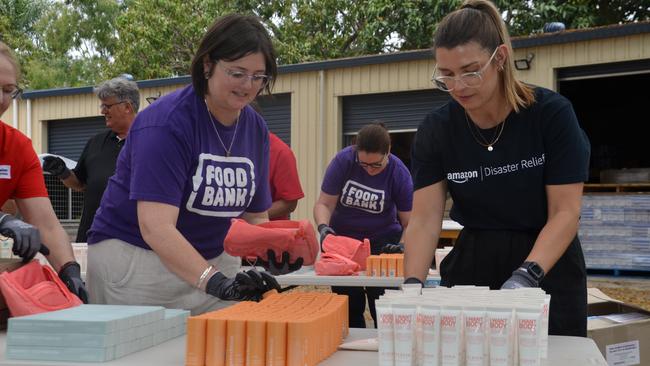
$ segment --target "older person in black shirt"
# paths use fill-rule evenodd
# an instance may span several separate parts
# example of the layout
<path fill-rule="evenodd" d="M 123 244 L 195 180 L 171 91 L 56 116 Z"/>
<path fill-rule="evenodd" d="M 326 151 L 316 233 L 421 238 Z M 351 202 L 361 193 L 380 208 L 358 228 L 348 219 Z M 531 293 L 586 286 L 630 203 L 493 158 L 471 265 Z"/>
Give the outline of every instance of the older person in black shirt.
<path fill-rule="evenodd" d="M 104 82 L 94 89 L 101 102 L 100 109 L 106 120 L 106 126 L 110 129 L 93 136 L 88 140 L 76 166 L 73 170 L 67 169 L 62 159 L 54 156 L 49 156 L 44 159 L 43 169 L 61 179 L 65 186 L 78 191 L 84 191 L 84 202 L 82 215 L 76 240 L 78 242 L 86 242 L 87 234 L 99 205 L 109 178 L 114 174 L 117 157 L 124 143 L 131 125 L 139 109 L 140 97 L 138 87 L 136 83 L 123 77 L 119 77 Z"/>

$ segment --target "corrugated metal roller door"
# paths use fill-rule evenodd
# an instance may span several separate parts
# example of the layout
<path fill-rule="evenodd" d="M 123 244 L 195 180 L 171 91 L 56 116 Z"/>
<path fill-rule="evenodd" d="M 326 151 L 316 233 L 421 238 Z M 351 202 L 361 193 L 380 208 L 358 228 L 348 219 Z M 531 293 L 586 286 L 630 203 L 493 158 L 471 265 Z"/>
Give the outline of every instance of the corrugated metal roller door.
<path fill-rule="evenodd" d="M 48 122 L 48 152 L 54 154 L 61 155 L 73 160 L 78 160 L 88 139 L 94 135 L 106 129 L 105 118 L 103 117 L 96 117 L 79 119 L 55 120 Z"/>
<path fill-rule="evenodd" d="M 257 97 L 256 101 L 259 112 L 263 116 L 267 123 L 269 130 L 275 134 L 286 143 L 290 146 L 291 134 L 291 93 L 285 93 L 283 94 L 274 94 L 270 96 L 261 96 Z"/>
<path fill-rule="evenodd" d="M 446 103 L 450 98 L 448 94 L 439 90 L 433 89 L 431 90 L 389 93 L 348 96 L 343 98 L 343 132 L 347 135 L 356 133 L 361 127 L 377 119 L 382 120 L 391 131 L 415 130 L 431 110 Z"/>

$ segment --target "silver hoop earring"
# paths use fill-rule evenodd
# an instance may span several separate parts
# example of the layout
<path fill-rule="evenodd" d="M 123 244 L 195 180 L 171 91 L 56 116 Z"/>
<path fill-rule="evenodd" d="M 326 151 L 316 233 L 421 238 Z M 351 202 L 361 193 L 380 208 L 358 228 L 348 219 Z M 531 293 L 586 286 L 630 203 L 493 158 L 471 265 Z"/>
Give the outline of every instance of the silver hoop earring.
<path fill-rule="evenodd" d="M 210 78 L 211 74 L 210 72 L 205 72 L 204 75 L 205 79 L 208 80 Z"/>

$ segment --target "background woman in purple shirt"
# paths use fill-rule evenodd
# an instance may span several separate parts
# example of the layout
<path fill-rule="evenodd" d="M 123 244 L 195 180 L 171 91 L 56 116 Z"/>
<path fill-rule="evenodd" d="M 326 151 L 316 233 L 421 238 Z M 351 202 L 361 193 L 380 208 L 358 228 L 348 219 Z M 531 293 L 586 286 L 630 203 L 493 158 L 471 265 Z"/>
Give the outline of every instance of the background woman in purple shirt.
<path fill-rule="evenodd" d="M 412 206 L 413 184 L 408 168 L 395 156 L 390 153 L 390 135 L 382 123 L 373 123 L 362 128 L 356 138 L 356 145 L 347 147 L 340 151 L 329 164 L 322 184 L 320 196 L 314 207 L 314 217 L 319 230 L 321 243 L 328 234 L 342 235 L 360 240 L 367 238 L 371 241 L 371 254 L 379 254 L 388 243 L 392 247 L 401 241 L 403 229 L 407 227 Z M 365 328 L 364 311 L 367 296 L 371 314 L 376 326 L 375 300 L 384 292 L 384 288 L 362 287 L 331 287 L 334 293 L 349 295 L 349 323 L 351 327 Z"/>
<path fill-rule="evenodd" d="M 268 34 L 256 17 L 229 15 L 217 20 L 204 36 L 192 62 L 192 84 L 161 98 L 138 115 L 132 126 L 126 143 L 118 159 L 116 173 L 110 180 L 89 234 L 88 275 L 91 303 L 155 305 L 189 309 L 195 314 L 226 306 L 232 301 L 259 299 L 265 291 L 278 286 L 272 276 L 252 270 L 239 272 L 241 261 L 223 252 L 223 241 L 233 217 L 241 217 L 254 225 L 268 220 L 267 211 L 271 204 L 268 176 L 269 137 L 265 121 L 249 105 L 262 90 L 269 92 L 277 70 L 275 53 Z"/>

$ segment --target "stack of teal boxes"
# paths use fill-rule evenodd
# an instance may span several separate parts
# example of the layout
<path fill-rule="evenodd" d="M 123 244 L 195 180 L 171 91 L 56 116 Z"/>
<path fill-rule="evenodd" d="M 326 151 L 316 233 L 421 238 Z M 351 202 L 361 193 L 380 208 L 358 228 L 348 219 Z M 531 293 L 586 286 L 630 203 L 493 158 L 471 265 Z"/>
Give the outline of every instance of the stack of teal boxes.
<path fill-rule="evenodd" d="M 102 362 L 112 360 L 153 346 L 185 333 L 187 319 L 190 311 L 175 309 L 167 309 L 157 306 L 95 305 L 82 305 L 73 308 L 27 316 L 10 318 L 8 323 L 7 344 L 7 359 L 91 362 Z"/>

